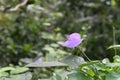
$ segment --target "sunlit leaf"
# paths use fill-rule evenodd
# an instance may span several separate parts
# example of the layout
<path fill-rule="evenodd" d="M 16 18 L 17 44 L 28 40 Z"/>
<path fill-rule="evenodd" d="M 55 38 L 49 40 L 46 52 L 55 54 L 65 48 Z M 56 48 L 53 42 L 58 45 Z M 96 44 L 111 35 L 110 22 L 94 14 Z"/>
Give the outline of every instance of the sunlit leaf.
<path fill-rule="evenodd" d="M 120 64 L 120 56 L 116 55 L 113 57 L 114 61 L 115 62 L 119 62 Z"/>
<path fill-rule="evenodd" d="M 3 72 L 14 70 L 15 70 L 15 68 L 9 67 L 5 67 L 0 69 L 0 73 Z"/>
<path fill-rule="evenodd" d="M 10 75 L 6 72 L 0 72 L 0 77 L 4 77 Z"/>
<path fill-rule="evenodd" d="M 111 62 L 108 60 L 110 59 L 106 58 L 102 60 L 102 63 L 106 64 Z"/>
<path fill-rule="evenodd" d="M 113 8 L 117 6 L 116 0 L 111 0 L 111 5 Z"/>
<path fill-rule="evenodd" d="M 22 67 L 18 67 L 19 68 L 15 68 L 15 70 L 13 70 L 9 73 L 13 74 L 16 74 L 23 73 L 29 70 L 29 68 Z"/>
<path fill-rule="evenodd" d="M 120 45 L 111 45 L 113 46 L 109 46 L 108 49 L 116 48 L 120 48 Z"/>
<path fill-rule="evenodd" d="M 92 78 L 95 74 L 93 71 L 89 69 L 89 70 L 86 71 L 87 73 L 88 74 L 92 76 Z"/>

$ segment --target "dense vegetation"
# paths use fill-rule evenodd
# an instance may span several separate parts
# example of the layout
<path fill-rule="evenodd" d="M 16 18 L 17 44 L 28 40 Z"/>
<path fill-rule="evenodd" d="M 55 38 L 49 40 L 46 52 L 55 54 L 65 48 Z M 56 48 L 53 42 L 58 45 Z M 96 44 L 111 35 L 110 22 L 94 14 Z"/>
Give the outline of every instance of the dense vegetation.
<path fill-rule="evenodd" d="M 89 76 L 95 77 L 95 78 L 95 80 L 99 80 L 100 79 L 96 79 L 98 76 L 94 76 L 97 73 L 90 71 L 98 69 L 102 72 L 109 73 L 107 76 L 108 77 L 112 75 L 117 75 L 119 74 L 115 73 L 119 67 L 116 65 L 118 67 L 110 67 L 113 61 L 114 62 L 118 63 L 120 62 L 115 60 L 119 59 L 120 61 L 119 54 L 119 48 L 116 50 L 112 49 L 108 49 L 109 46 L 117 44 L 120 44 L 120 9 L 120 0 L 0 0 L 0 65 L 1 67 L 10 66 L 15 67 L 14 70 L 17 70 L 16 66 L 23 66 L 33 62 L 40 58 L 44 61 L 59 61 L 66 56 L 75 53 L 79 52 L 78 51 L 77 49 L 72 50 L 62 46 L 61 45 L 66 39 L 67 35 L 75 32 L 79 33 L 83 39 L 83 41 L 81 45 L 84 51 L 88 57 L 92 60 L 101 60 L 105 61 L 104 64 L 99 65 L 100 61 L 94 61 L 90 63 L 88 61 L 88 65 L 81 65 L 82 67 L 79 67 L 79 69 L 83 68 L 85 66 L 87 66 L 88 74 L 90 74 Z M 44 78 L 52 76 L 51 72 L 54 72 L 54 67 L 50 68 L 42 68 L 42 70 L 37 69 L 33 70 L 33 75 L 35 75 L 39 73 L 38 71 L 43 72 L 42 74 L 37 76 L 36 78 Z M 64 67 L 55 67 L 55 70 L 60 70 L 65 68 L 66 70 L 66 66 L 62 66 Z M 80 72 L 75 73 L 76 75 L 80 74 L 85 77 L 85 74 L 81 73 L 84 71 L 80 71 Z M 105 79 L 103 74 L 101 78 L 101 80 L 111 80 L 109 79 Z M 79 55 L 82 57 L 87 61 L 87 58 L 82 54 Z M 91 65 L 96 67 L 96 69 L 91 69 Z M 23 72 L 28 70 L 28 68 L 23 68 Z M 84 80 L 94 80 L 90 78 Z M 7 70 L 13 70 L 14 69 L 8 68 Z M 60 78 L 59 74 L 56 76 Z M 57 80 L 63 80 L 58 78 L 57 78 Z M 79 53 L 83 53 L 80 50 Z M 74 74 L 70 74 L 74 76 L 76 76 Z M 109 64 L 107 64 L 107 59 Z M 12 74 L 17 74 L 13 72 Z M 72 78 L 68 80 L 73 80 Z M 117 53 L 116 57 L 115 53 Z M 77 77 L 76 80 L 78 80 Z M 110 70 L 113 69 L 112 71 Z M 17 72 L 20 73 L 22 72 Z M 1 72 L 0 75 L 1 77 Z"/>

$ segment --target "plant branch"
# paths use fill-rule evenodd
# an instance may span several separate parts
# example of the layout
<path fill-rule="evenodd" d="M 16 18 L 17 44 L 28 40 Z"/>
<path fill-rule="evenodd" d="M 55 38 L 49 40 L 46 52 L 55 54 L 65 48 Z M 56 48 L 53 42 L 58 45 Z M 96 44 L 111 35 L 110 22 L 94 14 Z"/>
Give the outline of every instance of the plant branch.
<path fill-rule="evenodd" d="M 16 11 L 21 7 L 25 5 L 28 1 L 29 0 L 24 0 L 22 3 L 18 4 L 14 7 L 8 10 L 10 11 L 13 12 L 11 11 Z"/>

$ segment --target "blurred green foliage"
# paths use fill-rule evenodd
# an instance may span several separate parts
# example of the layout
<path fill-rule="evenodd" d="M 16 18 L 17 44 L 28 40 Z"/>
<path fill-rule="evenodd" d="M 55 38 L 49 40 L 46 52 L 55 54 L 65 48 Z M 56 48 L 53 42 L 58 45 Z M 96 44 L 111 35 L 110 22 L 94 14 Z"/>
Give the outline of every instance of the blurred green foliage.
<path fill-rule="evenodd" d="M 41 57 L 45 57 L 45 60 L 54 60 L 59 59 L 67 53 L 71 51 L 67 49 L 60 46 L 61 42 L 65 40 L 65 36 L 73 32 L 77 32 L 81 34 L 84 39 L 83 46 L 87 55 L 92 59 L 101 59 L 105 57 L 112 58 L 110 57 L 114 55 L 113 51 L 107 50 L 107 46 L 108 47 L 113 44 L 113 31 L 112 27 L 114 26 L 115 27 L 116 39 L 116 44 L 120 44 L 120 26 L 119 28 L 120 20 L 120 1 L 118 0 L 18 0 L 20 1 L 14 0 L 0 0 L 0 64 L 1 66 L 5 66 L 9 64 L 19 65 L 21 64 L 20 60 L 26 58 L 32 58 L 33 62 L 36 58 Z M 24 3 L 26 3 L 24 5 L 20 5 Z"/>

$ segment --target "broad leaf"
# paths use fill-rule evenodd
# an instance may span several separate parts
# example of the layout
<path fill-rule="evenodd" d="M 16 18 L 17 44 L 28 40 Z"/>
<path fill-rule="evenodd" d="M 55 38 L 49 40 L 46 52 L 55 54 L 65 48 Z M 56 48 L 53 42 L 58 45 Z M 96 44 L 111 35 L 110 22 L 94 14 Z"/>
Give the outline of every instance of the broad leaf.
<path fill-rule="evenodd" d="M 27 72 L 22 74 L 16 75 L 11 75 L 10 78 L 5 77 L 1 77 L 0 80 L 31 80 L 32 78 L 32 74 L 29 72 Z"/>
<path fill-rule="evenodd" d="M 52 79 L 53 80 L 62 80 L 61 76 L 55 73 L 54 72 Z"/>
<path fill-rule="evenodd" d="M 68 56 L 64 58 L 63 58 L 62 62 L 69 65 L 69 66 L 74 67 L 78 67 L 80 64 L 85 63 L 84 59 L 81 57 L 73 55 L 70 55 Z"/>
<path fill-rule="evenodd" d="M 10 76 L 16 80 L 31 80 L 32 76 L 32 73 L 31 72 L 27 72 L 22 74 L 16 75 L 12 75 Z"/>
<path fill-rule="evenodd" d="M 68 80 L 92 80 L 92 78 L 83 72 L 79 71 L 80 72 L 75 72 L 68 75 Z"/>
<path fill-rule="evenodd" d="M 0 78 L 0 80 L 16 80 L 12 78 L 1 77 L 3 78 Z"/>
<path fill-rule="evenodd" d="M 120 66 L 120 63 L 110 63 L 106 64 L 107 66 L 112 67 Z"/>
<path fill-rule="evenodd" d="M 68 66 L 65 64 L 60 62 L 52 61 L 50 62 L 39 62 L 41 63 L 37 62 L 31 63 L 25 66 L 28 67 L 48 67 L 61 66 Z"/>
<path fill-rule="evenodd" d="M 52 80 L 50 79 L 37 79 L 40 80 Z"/>
<path fill-rule="evenodd" d="M 107 73 L 105 80 L 120 80 L 120 74 L 118 73 L 112 72 L 108 74 Z"/>
<path fill-rule="evenodd" d="M 68 77 L 66 76 L 72 72 L 64 71 L 62 71 L 58 73 L 54 73 L 53 78 L 52 76 L 52 80 L 56 80 L 54 79 L 58 80 L 57 78 L 59 78 L 59 80 L 64 80 L 66 79 L 64 78 Z"/>

